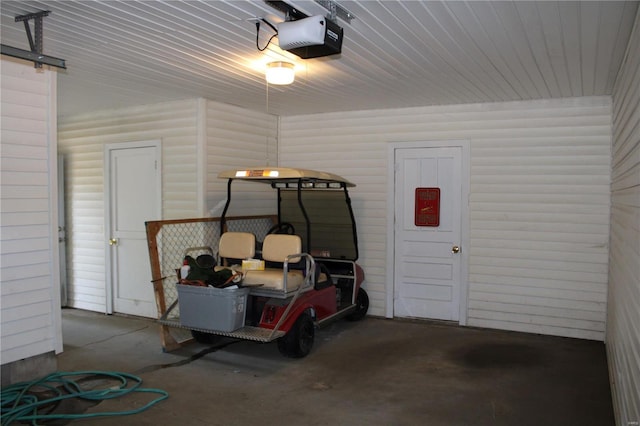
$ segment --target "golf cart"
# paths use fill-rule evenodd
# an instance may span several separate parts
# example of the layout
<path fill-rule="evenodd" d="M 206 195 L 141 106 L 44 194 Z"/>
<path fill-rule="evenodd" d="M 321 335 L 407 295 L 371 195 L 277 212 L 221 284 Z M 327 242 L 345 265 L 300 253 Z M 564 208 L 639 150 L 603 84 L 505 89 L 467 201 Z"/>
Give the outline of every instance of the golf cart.
<path fill-rule="evenodd" d="M 232 309 L 235 315 L 243 315 L 237 327 L 190 327 L 193 336 L 198 342 L 209 343 L 218 335 L 261 342 L 277 341 L 280 352 L 285 356 L 297 358 L 306 356 L 311 350 L 314 340 L 315 329 L 337 319 L 359 320 L 366 315 L 369 303 L 367 293 L 361 287 L 365 273 L 356 262 L 358 255 L 356 228 L 348 190 L 356 185 L 334 174 L 309 170 L 285 168 L 225 170 L 217 176 L 227 180 L 227 199 L 221 218 L 221 234 L 217 255 L 216 270 L 230 270 L 233 277 L 234 290 L 214 289 L 218 303 L 228 294 L 233 294 Z M 277 196 L 277 222 L 259 242 L 253 233 L 227 230 L 226 218 L 232 204 L 243 199 L 243 191 L 233 192 L 239 181 L 258 182 L 270 188 Z M 181 317 L 189 314 L 184 293 L 179 293 Z M 183 292 L 189 290 L 179 285 Z"/>

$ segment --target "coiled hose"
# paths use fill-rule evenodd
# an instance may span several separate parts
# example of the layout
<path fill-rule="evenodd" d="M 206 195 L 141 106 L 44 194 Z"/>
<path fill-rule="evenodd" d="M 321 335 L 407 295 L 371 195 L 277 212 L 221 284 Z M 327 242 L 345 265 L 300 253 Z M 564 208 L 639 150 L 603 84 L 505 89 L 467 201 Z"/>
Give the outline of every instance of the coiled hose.
<path fill-rule="evenodd" d="M 1 425 L 5 426 L 15 422 L 28 422 L 32 425 L 39 425 L 38 421 L 44 421 L 58 419 L 82 419 L 136 414 L 146 410 L 169 396 L 167 392 L 159 389 L 141 388 L 142 379 L 129 373 L 98 371 L 79 371 L 77 372 L 56 372 L 36 381 L 17 383 L 2 389 L 1 394 Z M 61 401 L 76 398 L 99 402 L 104 400 L 122 397 L 132 392 L 151 393 L 160 395 L 142 407 L 131 410 L 115 412 L 104 412 L 73 414 L 54 414 L 53 412 Z M 82 388 L 79 382 L 89 380 L 105 380 L 109 383 L 107 388 L 87 390 Z M 44 393 L 52 396 L 41 400 L 36 396 Z M 73 381 L 72 377 L 79 378 Z"/>

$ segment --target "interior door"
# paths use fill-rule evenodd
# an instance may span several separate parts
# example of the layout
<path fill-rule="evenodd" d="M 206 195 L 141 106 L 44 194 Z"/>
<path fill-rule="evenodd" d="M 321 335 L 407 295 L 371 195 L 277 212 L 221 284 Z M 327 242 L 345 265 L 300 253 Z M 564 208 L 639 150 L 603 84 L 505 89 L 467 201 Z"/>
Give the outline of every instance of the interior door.
<path fill-rule="evenodd" d="M 157 311 L 151 279 L 150 263 L 146 239 L 145 221 L 161 219 L 160 160 L 160 142 L 148 144 L 140 143 L 118 145 L 108 149 L 109 169 L 109 231 L 111 290 L 114 312 L 157 318 Z"/>
<path fill-rule="evenodd" d="M 62 307 L 66 307 L 68 303 L 68 289 L 67 276 L 66 253 L 66 229 L 65 208 L 64 157 L 60 153 L 58 156 L 58 201 L 58 238 L 59 258 L 60 280 L 60 298 Z"/>
<path fill-rule="evenodd" d="M 400 148 L 395 150 L 395 212 L 394 237 L 394 316 L 458 321 L 460 316 L 461 296 L 461 251 L 466 249 L 461 246 L 462 189 L 462 147 L 436 147 L 432 148 Z M 434 226 L 434 220 L 416 223 L 416 188 L 438 188 L 440 193 L 438 225 Z"/>

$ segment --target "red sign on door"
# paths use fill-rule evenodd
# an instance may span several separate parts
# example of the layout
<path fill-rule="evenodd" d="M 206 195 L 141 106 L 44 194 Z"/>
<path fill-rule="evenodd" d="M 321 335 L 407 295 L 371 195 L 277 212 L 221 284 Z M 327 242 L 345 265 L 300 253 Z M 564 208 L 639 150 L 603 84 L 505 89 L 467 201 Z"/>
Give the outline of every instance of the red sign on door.
<path fill-rule="evenodd" d="M 440 188 L 415 188 L 415 226 L 428 226 L 435 227 L 439 226 L 440 206 Z"/>

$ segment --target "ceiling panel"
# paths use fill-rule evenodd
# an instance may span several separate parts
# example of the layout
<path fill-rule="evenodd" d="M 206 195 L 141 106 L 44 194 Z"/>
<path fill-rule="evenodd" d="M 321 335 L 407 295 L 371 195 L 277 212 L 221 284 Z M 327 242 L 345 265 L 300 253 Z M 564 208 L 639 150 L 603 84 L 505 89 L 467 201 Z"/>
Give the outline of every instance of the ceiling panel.
<path fill-rule="evenodd" d="M 340 111 L 610 94 L 637 14 L 638 2 L 498 1 L 342 1 L 338 3 L 356 17 L 349 23 L 338 20 L 345 33 L 341 55 L 303 60 L 278 48 L 276 38 L 263 53 L 257 49 L 255 17 L 265 17 L 273 23 L 284 20 L 283 14 L 261 1 L 114 1 L 110 0 L 54 1 L 3 1 L 0 6 L 3 44 L 24 49 L 29 48 L 22 23 L 13 22 L 15 16 L 42 10 L 52 11 L 44 20 L 44 54 L 66 59 L 68 69 L 59 71 L 59 114 L 68 115 L 86 111 L 187 98 L 200 97 L 279 115 Z M 270 86 L 263 80 L 266 61 L 286 59 L 296 63 L 296 81 L 291 86 Z M 289 2 L 307 14 L 328 13 L 313 0 Z M 262 24 L 257 44 L 263 48 L 274 32 Z"/>

